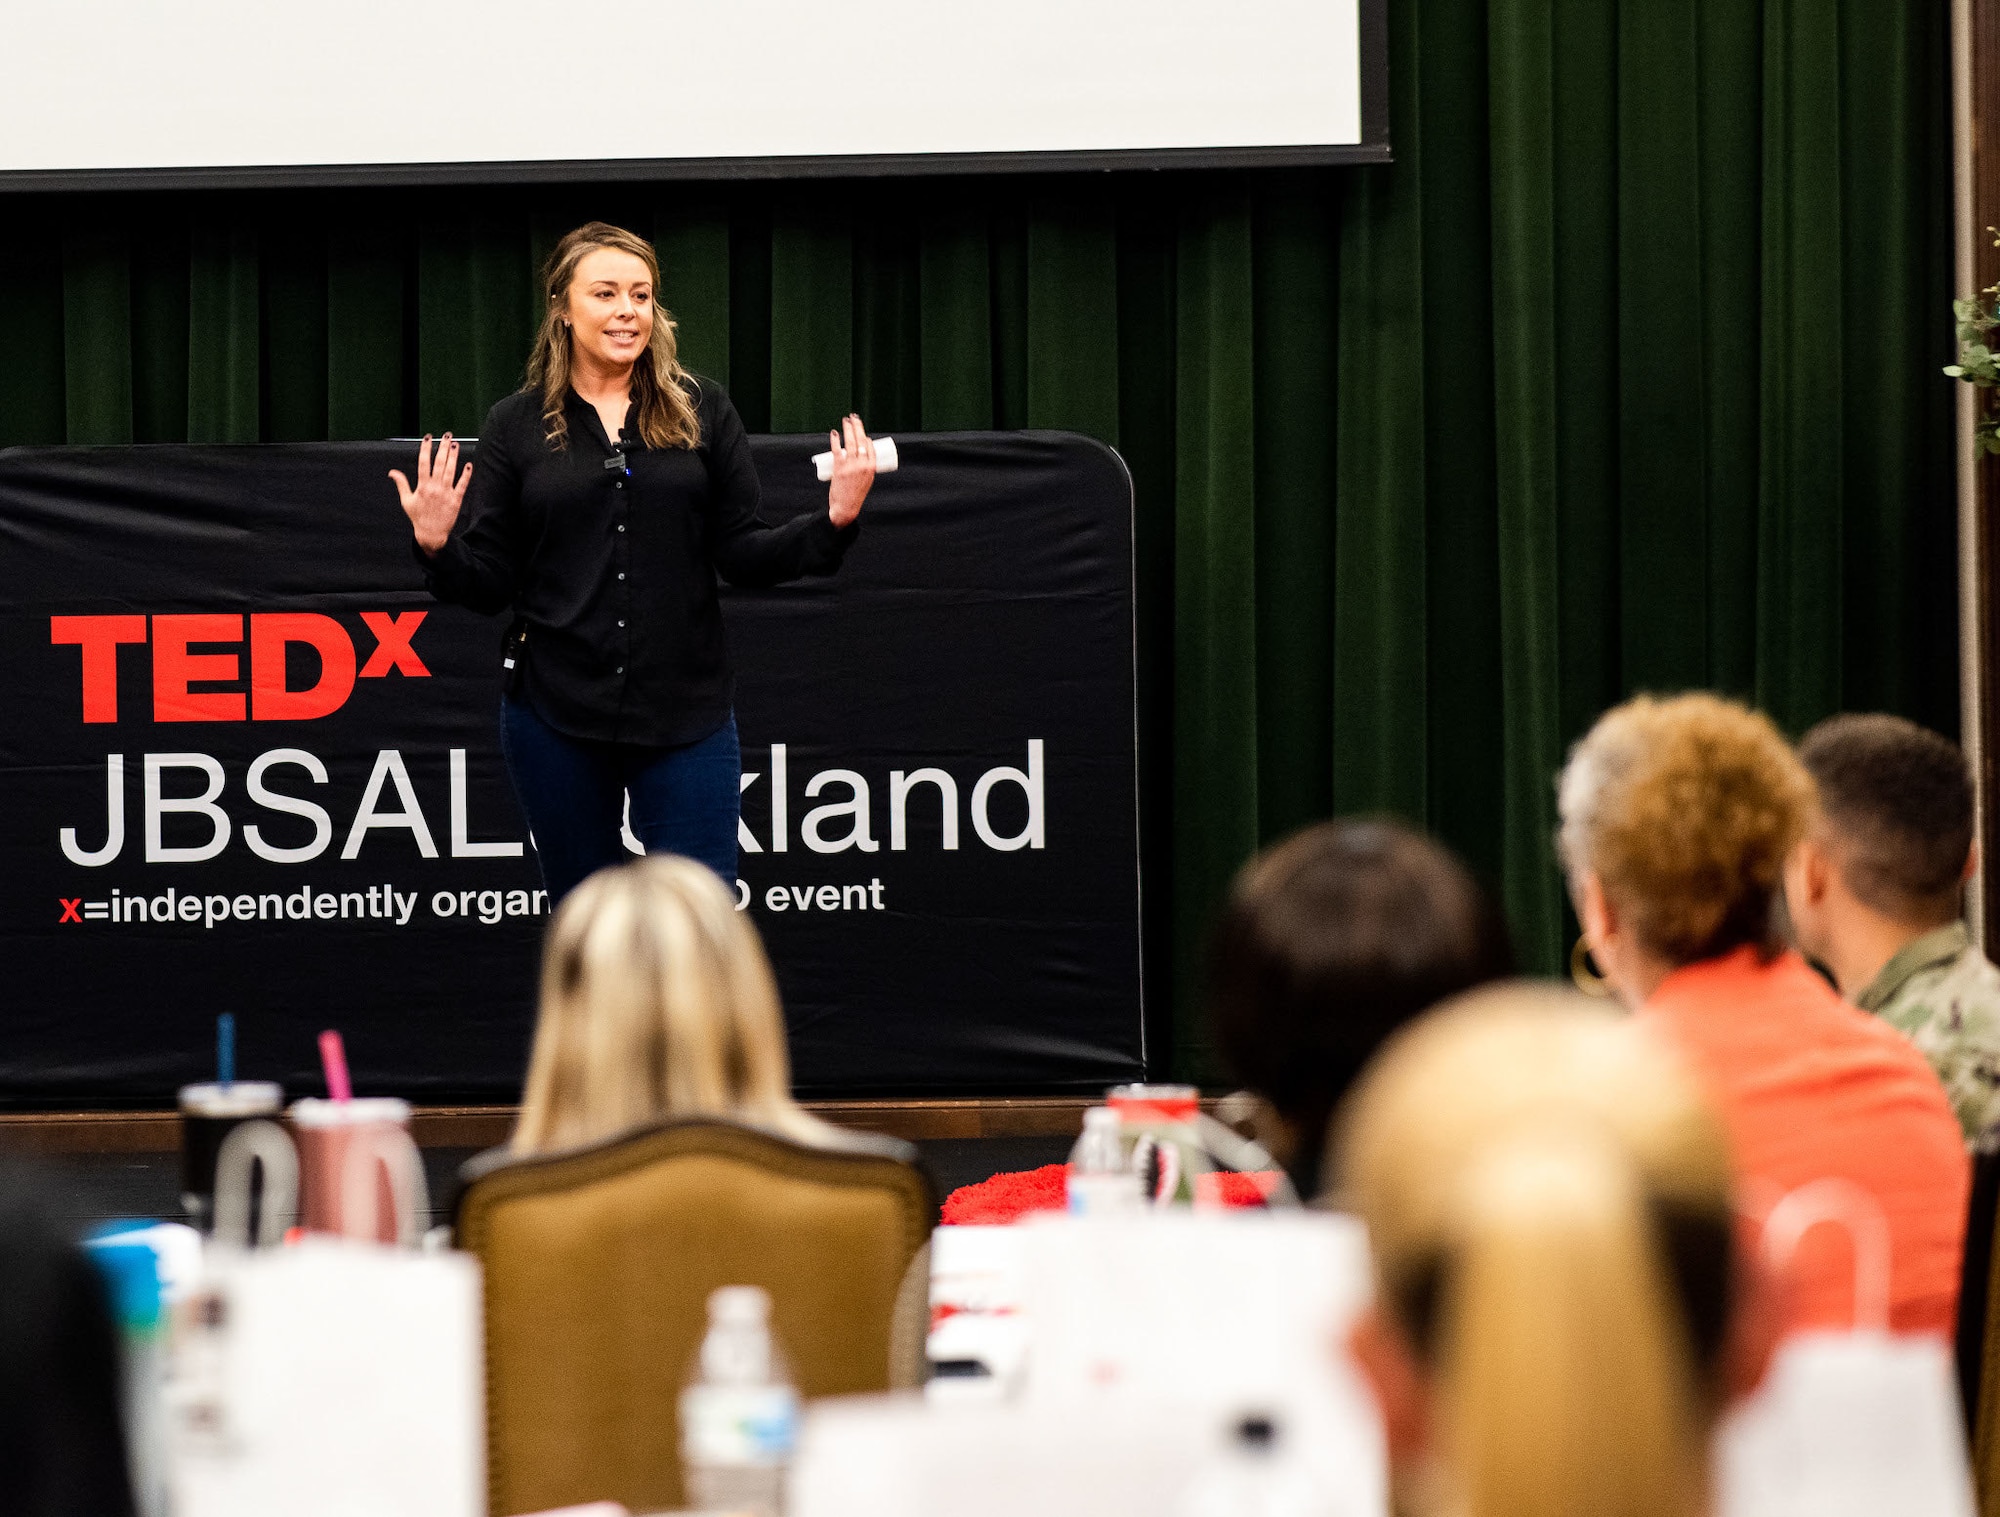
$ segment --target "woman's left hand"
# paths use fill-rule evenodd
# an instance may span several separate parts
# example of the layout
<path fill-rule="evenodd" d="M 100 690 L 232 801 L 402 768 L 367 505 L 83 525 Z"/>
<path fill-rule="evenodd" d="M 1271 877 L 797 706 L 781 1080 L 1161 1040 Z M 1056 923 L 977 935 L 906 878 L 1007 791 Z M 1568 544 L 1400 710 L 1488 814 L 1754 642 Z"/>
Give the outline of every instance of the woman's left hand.
<path fill-rule="evenodd" d="M 835 528 L 843 528 L 856 520 L 875 479 L 876 467 L 875 448 L 858 415 L 851 414 L 844 419 L 840 431 L 830 433 L 833 469 L 829 492 L 829 516 Z"/>

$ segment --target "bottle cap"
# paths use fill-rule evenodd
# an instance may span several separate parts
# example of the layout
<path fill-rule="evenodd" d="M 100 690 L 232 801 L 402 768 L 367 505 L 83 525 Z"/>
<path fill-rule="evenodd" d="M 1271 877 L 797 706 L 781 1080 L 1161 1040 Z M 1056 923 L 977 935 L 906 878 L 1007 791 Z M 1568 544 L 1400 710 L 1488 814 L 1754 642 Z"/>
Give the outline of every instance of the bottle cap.
<path fill-rule="evenodd" d="M 282 1105 L 282 1089 L 276 1082 L 236 1081 L 230 1084 L 205 1083 L 182 1086 L 179 1090 L 179 1109 L 183 1114 L 211 1118 L 246 1117 L 277 1114 Z"/>
<path fill-rule="evenodd" d="M 1129 1084 L 1112 1087 L 1107 1093 L 1107 1104 L 1134 1124 L 1192 1122 L 1199 1114 L 1199 1088 L 1191 1085 L 1159 1084 Z"/>
<path fill-rule="evenodd" d="M 411 1107 L 407 1101 L 393 1097 L 369 1097 L 343 1101 L 308 1097 L 294 1101 L 287 1114 L 295 1127 L 314 1129 L 374 1124 L 407 1126 L 411 1119 Z"/>
<path fill-rule="evenodd" d="M 740 1326 L 762 1325 L 768 1320 L 771 1299 L 762 1288 L 754 1286 L 729 1286 L 716 1289 L 709 1297 L 708 1308 L 711 1322 L 719 1325 Z"/>
<path fill-rule="evenodd" d="M 1083 1114 L 1083 1125 L 1085 1130 L 1112 1129 L 1118 1128 L 1122 1120 L 1117 1110 L 1107 1106 L 1087 1107 Z"/>

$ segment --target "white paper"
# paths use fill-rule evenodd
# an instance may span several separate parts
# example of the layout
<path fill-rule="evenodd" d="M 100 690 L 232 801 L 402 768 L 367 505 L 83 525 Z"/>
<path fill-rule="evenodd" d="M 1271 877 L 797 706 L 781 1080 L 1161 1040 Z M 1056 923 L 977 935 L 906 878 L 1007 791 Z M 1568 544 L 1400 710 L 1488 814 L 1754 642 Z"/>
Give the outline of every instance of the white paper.
<path fill-rule="evenodd" d="M 1868 1333 L 1800 1333 L 1781 1346 L 1762 1388 L 1727 1420 L 1715 1441 L 1719 1517 L 1974 1517 L 1975 1509 L 1950 1351 L 1941 1339 Z"/>
<path fill-rule="evenodd" d="M 192 1367 L 176 1347 L 180 1376 L 169 1388 L 170 1419 L 192 1392 L 220 1403 L 219 1423 L 196 1433 L 170 1431 L 175 1517 L 483 1517 L 485 1495 L 483 1374 L 479 1265 L 466 1253 L 418 1254 L 369 1244 L 310 1238 L 298 1246 L 211 1260 L 211 1282 L 222 1302 L 223 1324 Z"/>

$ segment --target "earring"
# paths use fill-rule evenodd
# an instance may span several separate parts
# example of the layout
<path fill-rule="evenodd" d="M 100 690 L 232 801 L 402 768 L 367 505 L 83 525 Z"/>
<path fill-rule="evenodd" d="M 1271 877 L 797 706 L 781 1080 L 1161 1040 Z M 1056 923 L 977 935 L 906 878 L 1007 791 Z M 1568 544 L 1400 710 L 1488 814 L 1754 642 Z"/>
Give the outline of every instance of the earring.
<path fill-rule="evenodd" d="M 1586 939 L 1581 935 L 1576 939 L 1570 954 L 1570 975 L 1577 988 L 1586 995 L 1605 999 L 1613 994 L 1610 981 L 1596 970 Z"/>

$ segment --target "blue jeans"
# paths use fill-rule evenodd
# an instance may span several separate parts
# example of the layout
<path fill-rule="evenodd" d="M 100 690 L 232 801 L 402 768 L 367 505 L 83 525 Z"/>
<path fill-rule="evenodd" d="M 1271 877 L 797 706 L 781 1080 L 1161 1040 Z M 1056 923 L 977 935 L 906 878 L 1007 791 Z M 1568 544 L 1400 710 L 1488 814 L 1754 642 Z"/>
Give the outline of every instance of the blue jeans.
<path fill-rule="evenodd" d="M 630 827 L 648 853 L 675 853 L 710 866 L 734 895 L 737 874 L 740 762 L 738 731 L 733 713 L 719 730 L 699 742 L 673 749 L 577 739 L 551 728 L 527 701 L 509 697 L 501 702 L 501 743 L 510 777 L 533 837 L 541 872 L 553 906 L 589 874 L 632 857 L 620 838 L 625 796 L 630 793 Z"/>

